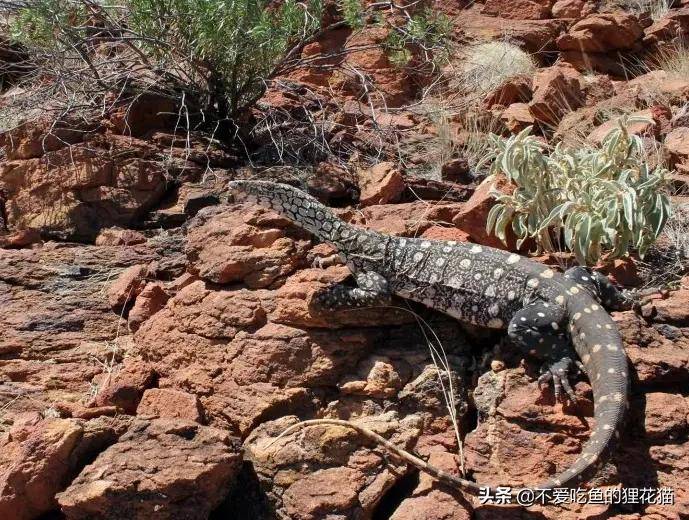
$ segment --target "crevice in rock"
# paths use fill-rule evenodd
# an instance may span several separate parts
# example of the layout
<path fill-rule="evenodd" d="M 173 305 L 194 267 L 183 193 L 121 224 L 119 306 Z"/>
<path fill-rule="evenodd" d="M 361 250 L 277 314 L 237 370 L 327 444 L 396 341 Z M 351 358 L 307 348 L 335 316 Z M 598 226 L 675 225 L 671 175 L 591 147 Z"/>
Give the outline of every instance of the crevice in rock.
<path fill-rule="evenodd" d="M 209 516 L 209 520 L 273 520 L 275 516 L 271 509 L 265 493 L 262 489 L 258 478 L 251 463 L 245 461 L 233 487 L 223 501 Z"/>
<path fill-rule="evenodd" d="M 409 472 L 401 478 L 382 496 L 371 517 L 372 520 L 385 520 L 389 519 L 404 500 L 412 495 L 419 483 L 420 475 L 418 470 L 414 470 Z"/>

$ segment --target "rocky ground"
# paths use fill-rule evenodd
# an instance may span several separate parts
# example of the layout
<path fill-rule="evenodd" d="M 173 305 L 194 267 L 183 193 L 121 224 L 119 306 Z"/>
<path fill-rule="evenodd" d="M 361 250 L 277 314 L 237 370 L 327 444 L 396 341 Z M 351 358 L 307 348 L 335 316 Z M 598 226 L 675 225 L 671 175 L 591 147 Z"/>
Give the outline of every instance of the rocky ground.
<path fill-rule="evenodd" d="M 319 288 L 348 276 L 344 266 L 313 267 L 333 252 L 280 217 L 251 205 L 234 204 L 222 190 L 223 179 L 250 176 L 300 182 L 349 221 L 392 234 L 467 241 L 505 247 L 483 230 L 491 202 L 487 185 L 477 185 L 461 155 L 448 158 L 429 176 L 427 166 L 438 162 L 438 141 L 446 130 L 460 146 L 471 138 L 465 119 L 451 116 L 441 124 L 418 109 L 425 81 L 394 68 L 383 51 L 350 52 L 347 63 L 368 75 L 388 110 L 370 102 L 348 75 L 305 68 L 273 85 L 259 105 L 256 117 L 270 115 L 271 136 L 253 135 L 257 160 L 251 164 L 200 134 L 179 139 L 162 100 L 144 99 L 124 113 L 110 113 L 84 132 L 35 124 L 3 135 L 4 158 L 0 167 L 0 215 L 6 227 L 0 242 L 0 518 L 217 519 L 410 519 L 439 520 L 478 518 L 615 519 L 676 519 L 689 518 L 689 277 L 669 292 L 657 293 L 641 312 L 615 313 L 632 367 L 632 407 L 620 445 L 591 486 L 674 488 L 674 504 L 488 506 L 419 474 L 347 428 L 322 425 L 277 438 L 300 419 L 323 417 L 355 420 L 449 472 L 465 472 L 480 483 L 533 484 L 574 461 L 593 424 L 590 385 L 578 381 L 579 404 L 563 406 L 536 385 L 537 365 L 523 359 L 496 334 L 464 327 L 441 315 L 401 301 L 393 308 L 337 312 L 326 319 L 309 313 L 309 301 Z M 488 0 L 468 6 L 453 1 L 440 6 L 452 19 L 458 43 L 508 38 L 540 60 L 534 74 L 511 79 L 481 99 L 481 110 L 513 132 L 535 123 L 546 138 L 599 140 L 621 114 L 641 113 L 652 120 L 633 129 L 671 165 L 679 204 L 689 173 L 689 79 L 661 69 L 621 71 L 627 59 L 670 44 L 678 32 L 689 30 L 689 8 L 678 4 L 659 20 L 584 0 Z M 349 163 L 311 154 L 313 167 L 276 166 L 278 153 L 316 153 L 309 138 L 313 120 L 322 122 L 317 151 L 349 151 Z M 377 41 L 376 29 L 355 34 L 339 30 L 303 50 L 308 55 Z M 606 267 L 617 282 L 632 287 L 642 284 L 637 261 L 630 259 Z M 282 149 L 275 145 L 280 127 L 293 138 Z M 463 458 L 447 406 L 456 411 Z M 440 381 L 436 363 L 440 358 L 452 371 Z M 377 157 L 359 168 L 349 168 L 357 157 Z M 447 356 L 433 354 L 440 344 Z"/>

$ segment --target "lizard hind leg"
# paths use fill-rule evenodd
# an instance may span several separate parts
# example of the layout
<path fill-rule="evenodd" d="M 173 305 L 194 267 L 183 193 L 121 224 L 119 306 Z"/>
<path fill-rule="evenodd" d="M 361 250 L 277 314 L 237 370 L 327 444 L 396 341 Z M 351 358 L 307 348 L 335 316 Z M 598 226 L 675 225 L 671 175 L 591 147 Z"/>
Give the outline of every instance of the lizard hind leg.
<path fill-rule="evenodd" d="M 576 402 L 576 396 L 570 384 L 569 379 L 572 369 L 580 370 L 580 364 L 575 362 L 576 355 L 564 331 L 565 315 L 565 309 L 557 305 L 544 302 L 534 302 L 515 313 L 508 327 L 508 334 L 511 340 L 528 354 L 545 361 L 538 381 L 540 385 L 552 382 L 556 400 L 566 395 L 572 402 Z"/>
<path fill-rule="evenodd" d="M 318 314 L 337 310 L 380 306 L 389 304 L 391 300 L 391 294 L 386 279 L 374 272 L 362 272 L 354 274 L 358 287 L 353 287 L 340 283 L 328 287 L 316 293 L 310 304 L 311 310 Z"/>

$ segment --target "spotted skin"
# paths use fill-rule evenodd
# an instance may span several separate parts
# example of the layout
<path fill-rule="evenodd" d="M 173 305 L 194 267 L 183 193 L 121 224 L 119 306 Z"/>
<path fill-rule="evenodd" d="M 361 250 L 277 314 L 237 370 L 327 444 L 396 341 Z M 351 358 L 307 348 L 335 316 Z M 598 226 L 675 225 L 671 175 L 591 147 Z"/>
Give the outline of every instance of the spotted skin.
<path fill-rule="evenodd" d="M 511 253 L 479 245 L 414 238 L 395 237 L 357 228 L 341 220 L 314 198 L 292 187 L 263 181 L 232 181 L 228 187 L 238 198 L 247 197 L 273 209 L 337 248 L 341 258 L 353 273 L 358 287 L 336 285 L 316 296 L 315 309 L 325 311 L 347 306 L 368 306 L 387 302 L 392 295 L 419 302 L 464 322 L 495 329 L 507 329 L 509 337 L 527 353 L 543 359 L 547 364 L 539 382 L 552 382 L 558 395 L 563 391 L 574 398 L 568 378 L 570 369 L 580 366 L 591 381 L 594 398 L 595 427 L 581 454 L 571 466 L 537 487 L 546 488 L 577 485 L 597 469 L 618 432 L 627 405 L 629 380 L 627 361 L 617 328 L 601 304 L 621 307 L 626 301 L 604 277 L 585 269 L 575 268 L 562 275 L 548 267 Z M 435 467 L 428 472 L 469 492 L 478 493 L 480 488 L 475 482 L 448 476 Z"/>

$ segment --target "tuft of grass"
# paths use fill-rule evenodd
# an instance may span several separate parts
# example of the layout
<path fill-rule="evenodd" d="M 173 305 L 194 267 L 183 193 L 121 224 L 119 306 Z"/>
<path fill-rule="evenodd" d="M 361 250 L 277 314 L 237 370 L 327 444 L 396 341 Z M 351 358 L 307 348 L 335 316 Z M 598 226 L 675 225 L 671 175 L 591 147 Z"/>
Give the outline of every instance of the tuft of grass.
<path fill-rule="evenodd" d="M 689 49 L 680 37 L 678 41 L 671 45 L 660 49 L 653 60 L 652 67 L 665 71 L 671 79 L 676 79 L 689 80 Z"/>
<path fill-rule="evenodd" d="M 488 93 L 510 79 L 523 74 L 531 75 L 536 69 L 536 64 L 532 56 L 515 45 L 505 41 L 495 41 L 479 44 L 468 47 L 459 61 L 453 68 L 454 75 L 448 80 L 448 85 L 451 90 L 467 97 L 468 100 L 482 99 Z"/>
<path fill-rule="evenodd" d="M 627 11 L 637 15 L 647 14 L 655 21 L 659 20 L 667 15 L 675 0 L 622 0 L 615 3 L 620 7 Z"/>

